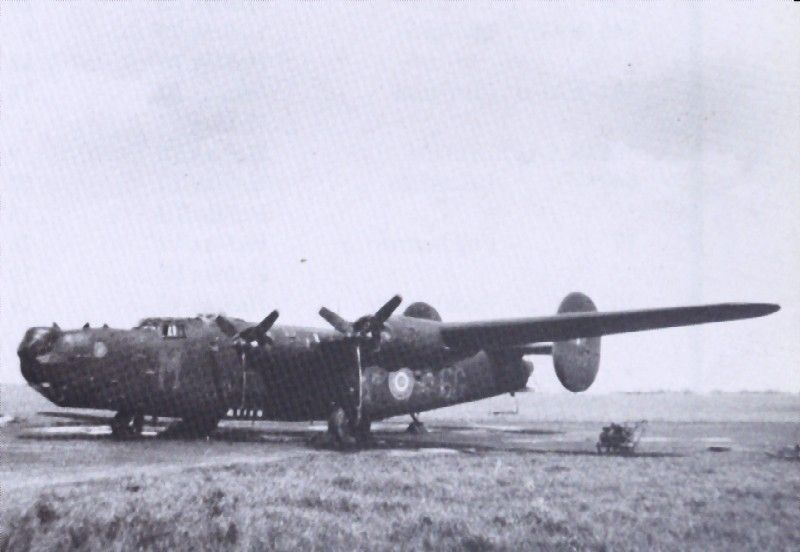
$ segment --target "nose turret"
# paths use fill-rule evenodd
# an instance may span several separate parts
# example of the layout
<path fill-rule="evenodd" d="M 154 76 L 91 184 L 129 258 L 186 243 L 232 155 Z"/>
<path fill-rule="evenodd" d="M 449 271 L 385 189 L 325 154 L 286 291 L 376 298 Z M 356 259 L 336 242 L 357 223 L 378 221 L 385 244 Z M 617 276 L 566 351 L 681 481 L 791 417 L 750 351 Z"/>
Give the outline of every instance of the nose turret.
<path fill-rule="evenodd" d="M 18 348 L 18 355 L 20 359 L 22 376 L 32 385 L 38 384 L 47 379 L 41 359 L 53 350 L 55 344 L 62 332 L 55 323 L 52 327 L 34 327 L 27 330 Z"/>

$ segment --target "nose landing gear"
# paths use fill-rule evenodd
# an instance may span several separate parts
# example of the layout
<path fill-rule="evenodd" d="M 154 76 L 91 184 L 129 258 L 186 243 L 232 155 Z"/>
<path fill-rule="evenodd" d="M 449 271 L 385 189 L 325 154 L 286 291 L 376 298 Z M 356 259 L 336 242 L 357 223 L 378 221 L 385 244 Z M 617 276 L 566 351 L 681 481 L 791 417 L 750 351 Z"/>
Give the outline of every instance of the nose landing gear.
<path fill-rule="evenodd" d="M 136 413 L 129 413 L 120 411 L 115 415 L 110 424 L 113 437 L 117 439 L 127 439 L 137 437 L 141 435 L 144 422 L 144 418 L 142 414 Z"/>

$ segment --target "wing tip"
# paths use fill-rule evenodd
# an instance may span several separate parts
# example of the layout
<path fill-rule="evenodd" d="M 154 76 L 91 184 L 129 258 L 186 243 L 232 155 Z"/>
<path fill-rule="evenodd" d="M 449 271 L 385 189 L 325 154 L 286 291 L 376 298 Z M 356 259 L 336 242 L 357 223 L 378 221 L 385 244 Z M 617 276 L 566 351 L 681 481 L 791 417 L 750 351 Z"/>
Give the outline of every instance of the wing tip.
<path fill-rule="evenodd" d="M 773 303 L 736 303 L 732 305 L 735 313 L 742 318 L 751 318 L 767 316 L 780 310 L 780 305 Z"/>
<path fill-rule="evenodd" d="M 782 308 L 779 304 L 771 303 L 761 303 L 757 304 L 762 312 L 761 316 L 769 315 L 778 311 Z"/>
<path fill-rule="evenodd" d="M 712 322 L 723 322 L 731 320 L 740 320 L 748 318 L 759 318 L 781 310 L 781 306 L 776 303 L 722 303 L 711 307 L 720 317 Z"/>

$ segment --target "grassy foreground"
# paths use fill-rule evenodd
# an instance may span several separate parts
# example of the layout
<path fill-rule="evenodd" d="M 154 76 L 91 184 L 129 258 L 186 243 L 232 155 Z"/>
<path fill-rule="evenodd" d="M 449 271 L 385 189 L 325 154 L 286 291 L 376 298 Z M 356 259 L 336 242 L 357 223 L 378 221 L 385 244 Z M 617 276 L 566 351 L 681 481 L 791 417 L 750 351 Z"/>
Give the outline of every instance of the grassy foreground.
<path fill-rule="evenodd" d="M 175 474 L 93 482 L 48 490 L 34 501 L 15 504 L 4 496 L 2 550 L 147 550 L 414 550 L 447 549 L 470 550 L 788 550 L 800 543 L 800 483 L 796 465 L 754 453 L 704 454 L 665 458 L 619 458 L 510 453 L 458 454 L 415 453 L 407 451 L 371 451 L 349 454 L 309 451 L 308 456 L 273 464 L 252 464 L 190 470 Z"/>

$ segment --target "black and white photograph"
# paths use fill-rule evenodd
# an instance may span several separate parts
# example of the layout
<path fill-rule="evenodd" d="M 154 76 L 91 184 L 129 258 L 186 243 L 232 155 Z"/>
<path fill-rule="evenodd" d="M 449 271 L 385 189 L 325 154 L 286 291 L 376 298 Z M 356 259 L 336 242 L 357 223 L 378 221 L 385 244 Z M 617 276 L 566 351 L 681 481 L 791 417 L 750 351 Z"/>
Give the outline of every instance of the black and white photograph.
<path fill-rule="evenodd" d="M 660 550 L 787 551 L 800 543 L 800 2 L 581 2 L 113 1 L 81 2 L 0 0 L 0 551 L 94 551 L 649 551 Z"/>

